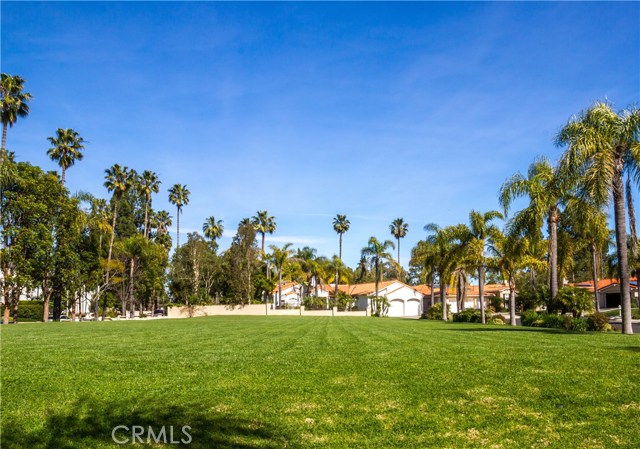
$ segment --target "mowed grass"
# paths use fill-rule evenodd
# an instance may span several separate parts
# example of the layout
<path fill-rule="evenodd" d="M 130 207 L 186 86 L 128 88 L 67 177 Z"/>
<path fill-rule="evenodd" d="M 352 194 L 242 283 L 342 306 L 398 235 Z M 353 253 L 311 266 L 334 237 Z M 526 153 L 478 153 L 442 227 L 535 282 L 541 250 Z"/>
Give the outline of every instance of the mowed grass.
<path fill-rule="evenodd" d="M 322 448 L 517 447 L 597 448 L 604 447 L 640 447 L 640 337 L 615 334 L 570 334 L 559 331 L 393 319 L 292 317 L 215 317 L 135 322 L 28 324 L 2 327 L 2 448 L 82 448 L 127 447 L 113 443 L 110 432 L 117 425 L 179 428 L 188 424 L 192 448 Z"/>

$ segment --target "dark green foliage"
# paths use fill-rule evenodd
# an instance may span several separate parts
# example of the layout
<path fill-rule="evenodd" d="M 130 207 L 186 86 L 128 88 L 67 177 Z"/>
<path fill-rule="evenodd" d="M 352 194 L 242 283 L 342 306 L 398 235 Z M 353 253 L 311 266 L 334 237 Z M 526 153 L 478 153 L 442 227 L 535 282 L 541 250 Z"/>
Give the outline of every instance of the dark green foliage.
<path fill-rule="evenodd" d="M 341 291 L 338 291 L 337 296 L 333 299 L 333 303 L 339 311 L 349 310 L 353 302 L 353 298 L 347 294 Z"/>
<path fill-rule="evenodd" d="M 595 331 L 607 331 L 612 329 L 609 323 L 609 318 L 606 314 L 599 312 L 595 312 L 587 317 L 588 326 L 588 330 Z"/>
<path fill-rule="evenodd" d="M 19 302 L 18 317 L 19 315 L 18 321 L 43 321 L 43 302 L 35 300 L 24 300 Z M 0 307 L 0 314 L 4 312 L 4 303 Z M 10 309 L 11 316 L 13 317 L 13 311 Z"/>
<path fill-rule="evenodd" d="M 574 317 L 578 317 L 583 313 L 592 311 L 594 308 L 593 297 L 586 289 L 570 286 L 564 286 L 558 291 L 557 302 L 561 305 L 563 313 L 571 313 Z"/>
<path fill-rule="evenodd" d="M 422 316 L 423 319 L 434 320 L 442 320 L 442 303 L 435 303 L 433 307 L 428 307 L 425 311 Z M 448 319 L 452 321 L 452 314 L 448 311 Z"/>
<path fill-rule="evenodd" d="M 481 323 L 481 315 L 480 310 L 474 309 L 466 309 L 461 312 L 453 314 L 453 322 L 462 322 Z"/>
<path fill-rule="evenodd" d="M 532 310 L 525 310 L 521 315 L 521 322 L 523 326 L 529 326 L 531 327 L 535 325 L 534 323 L 539 319 L 539 315 L 536 311 Z"/>
<path fill-rule="evenodd" d="M 258 260 L 259 250 L 256 243 L 256 229 L 249 223 L 243 223 L 239 227 L 230 247 L 225 253 L 225 266 L 224 274 L 227 284 L 227 289 L 225 292 L 225 300 L 231 304 L 246 304 L 251 302 L 255 295 L 256 291 L 253 278 L 260 270 L 260 265 Z"/>

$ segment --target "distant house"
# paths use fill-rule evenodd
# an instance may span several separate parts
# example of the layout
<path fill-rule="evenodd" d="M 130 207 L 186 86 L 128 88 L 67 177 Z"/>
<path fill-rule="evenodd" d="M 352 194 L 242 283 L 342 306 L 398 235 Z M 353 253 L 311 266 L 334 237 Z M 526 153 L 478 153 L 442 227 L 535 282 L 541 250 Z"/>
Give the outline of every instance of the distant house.
<path fill-rule="evenodd" d="M 598 301 L 600 308 L 614 308 L 621 305 L 621 291 L 619 279 L 600 279 L 597 284 L 597 291 Z M 630 281 L 631 287 L 631 294 L 632 302 L 637 302 L 638 296 L 638 279 L 633 277 Z M 582 283 L 570 284 L 578 287 L 583 288 L 591 292 L 594 291 L 593 281 L 580 282 Z"/>
<path fill-rule="evenodd" d="M 388 317 L 416 317 L 421 315 L 423 310 L 423 293 L 413 286 L 410 286 L 398 280 L 379 281 L 377 295 L 384 297 L 389 301 Z M 370 297 L 376 295 L 375 282 L 370 283 L 347 285 L 338 285 L 339 290 L 354 298 L 356 307 L 360 310 L 365 310 L 371 307 Z"/>
<path fill-rule="evenodd" d="M 493 297 L 499 297 L 504 301 L 508 301 L 509 297 L 509 286 L 505 284 L 485 284 L 484 289 L 485 307 L 489 306 L 489 299 Z M 480 309 L 479 296 L 479 285 L 467 285 L 466 297 L 463 308 L 467 309 L 471 308 Z M 446 299 L 449 310 L 453 313 L 458 313 L 458 307 L 456 289 L 452 287 L 446 287 L 445 294 Z M 414 288 L 423 293 L 424 297 L 423 303 L 425 308 L 430 305 L 431 289 L 429 285 L 422 284 L 414 287 Z M 434 287 L 434 303 L 440 303 L 440 287 Z"/>
<path fill-rule="evenodd" d="M 283 282 L 281 287 L 282 295 L 281 300 L 279 297 L 279 287 L 277 284 L 272 291 L 272 303 L 276 308 L 281 307 L 298 307 L 302 305 L 303 297 L 310 296 L 315 296 L 322 298 L 328 299 L 333 293 L 332 287 L 326 284 L 322 284 L 306 286 L 294 281 Z"/>

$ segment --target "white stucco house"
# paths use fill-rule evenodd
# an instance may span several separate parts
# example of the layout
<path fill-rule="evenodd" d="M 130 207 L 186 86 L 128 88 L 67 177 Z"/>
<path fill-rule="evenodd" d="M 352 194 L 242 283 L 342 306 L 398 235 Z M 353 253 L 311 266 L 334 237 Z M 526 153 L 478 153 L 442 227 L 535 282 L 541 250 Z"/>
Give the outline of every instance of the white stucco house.
<path fill-rule="evenodd" d="M 379 281 L 377 295 L 385 297 L 389 302 L 388 317 L 416 317 L 421 315 L 423 310 L 423 294 L 415 288 L 397 280 Z M 343 285 L 338 285 L 339 290 L 353 297 L 355 301 L 355 306 L 360 310 L 365 310 L 372 307 L 370 297 L 376 295 L 375 283 L 363 283 L 365 284 Z"/>
<path fill-rule="evenodd" d="M 621 291 L 619 279 L 599 279 L 597 285 L 597 291 L 598 301 L 600 308 L 612 308 L 619 307 L 621 302 Z M 630 281 L 631 299 L 633 303 L 637 303 L 638 297 L 638 279 L 633 277 Z M 593 293 L 594 289 L 593 281 L 587 281 L 579 283 L 570 284 L 587 290 Z"/>

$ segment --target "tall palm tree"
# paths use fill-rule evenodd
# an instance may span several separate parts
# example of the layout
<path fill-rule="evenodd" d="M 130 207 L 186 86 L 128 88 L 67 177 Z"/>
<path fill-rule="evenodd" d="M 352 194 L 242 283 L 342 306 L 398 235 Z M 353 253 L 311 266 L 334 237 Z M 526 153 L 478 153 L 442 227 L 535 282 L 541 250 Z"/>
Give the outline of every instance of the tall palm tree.
<path fill-rule="evenodd" d="M 433 307 L 435 302 L 435 282 L 437 274 L 436 267 L 437 267 L 436 252 L 435 245 L 431 242 L 424 240 L 420 240 L 412 250 L 411 265 L 418 266 L 422 268 L 421 276 L 424 276 L 424 283 L 430 285 L 430 307 Z M 423 304 L 425 311 L 426 309 L 426 304 Z"/>
<path fill-rule="evenodd" d="M 582 182 L 580 186 L 582 193 L 595 199 L 598 204 L 606 204 L 611 196 L 613 202 L 615 231 L 621 293 L 622 323 L 622 333 L 632 334 L 630 279 L 628 257 L 623 174 L 629 172 L 638 175 L 640 171 L 640 110 L 633 108 L 616 113 L 607 102 L 599 102 L 578 116 L 572 117 L 558 135 L 555 142 L 559 145 L 568 147 L 561 158 L 561 166 L 566 173 L 581 174 Z"/>
<path fill-rule="evenodd" d="M 24 86 L 24 80 L 19 76 L 12 76 L 3 72 L 0 76 L 0 100 L 2 104 L 1 119 L 3 127 L 2 136 L 2 142 L 0 152 L 0 167 L 3 165 L 6 151 L 6 142 L 7 128 L 13 126 L 17 119 L 26 117 L 29 113 L 29 103 L 32 98 L 31 93 L 23 92 Z"/>
<path fill-rule="evenodd" d="M 261 248 L 262 254 L 264 254 L 265 234 L 273 234 L 276 230 L 276 226 L 275 217 L 268 215 L 268 211 L 264 210 L 265 211 L 257 211 L 256 215 L 252 217 L 251 221 L 256 231 L 261 234 Z"/>
<path fill-rule="evenodd" d="M 333 221 L 333 228 L 335 232 L 339 235 L 339 259 L 342 260 L 342 244 L 343 236 L 349 229 L 350 225 L 350 221 L 348 220 L 346 215 L 341 214 L 337 214 Z M 339 275 L 338 270 L 336 270 L 335 277 L 335 288 L 334 295 L 337 295 L 338 291 L 338 279 Z"/>
<path fill-rule="evenodd" d="M 115 229 L 119 202 L 122 197 L 132 186 L 132 179 L 131 172 L 126 166 L 122 168 L 119 164 L 115 164 L 110 168 L 106 170 L 105 180 L 104 185 L 110 193 L 113 192 L 112 198 L 113 202 L 112 223 L 105 278 L 105 285 L 109 288 L 110 273 L 111 267 L 111 261 L 115 236 Z M 105 296 L 102 315 L 103 321 L 106 316 L 106 294 Z"/>
<path fill-rule="evenodd" d="M 216 220 L 214 216 L 209 216 L 211 217 L 207 218 L 203 225 L 203 230 L 204 236 L 214 242 L 222 236 L 224 229 L 223 220 Z"/>
<path fill-rule="evenodd" d="M 545 219 L 548 225 L 549 243 L 549 275 L 551 302 L 555 301 L 558 290 L 558 222 L 560 218 L 560 204 L 568 189 L 568 182 L 566 177 L 545 158 L 538 158 L 530 166 L 526 178 L 518 172 L 504 183 L 500 189 L 499 200 L 506 214 L 515 199 L 525 196 L 529 197 L 529 204 L 526 208 L 515 215 L 513 223 L 514 227 L 526 230 L 531 238 L 537 235 Z"/>
<path fill-rule="evenodd" d="M 379 291 L 379 283 L 381 280 L 381 275 L 382 273 L 381 266 L 384 261 L 394 262 L 393 257 L 388 251 L 396 248 L 392 241 L 388 240 L 381 242 L 376 238 L 372 236 L 368 241 L 368 245 L 361 250 L 362 256 L 368 259 L 369 263 L 374 267 L 375 273 L 375 295 L 377 298 Z"/>
<path fill-rule="evenodd" d="M 401 267 L 400 258 L 400 239 L 406 237 L 408 230 L 408 224 L 404 222 L 403 218 L 396 218 L 389 226 L 392 236 L 396 238 L 397 242 L 397 250 L 398 254 L 397 261 L 398 266 Z"/>
<path fill-rule="evenodd" d="M 281 304 L 282 298 L 282 286 L 283 272 L 286 263 L 292 253 L 291 247 L 293 243 L 287 243 L 281 248 L 274 245 L 270 245 L 272 252 L 271 256 L 275 268 L 278 273 L 279 278 L 278 285 L 278 304 Z"/>
<path fill-rule="evenodd" d="M 479 289 L 479 298 L 481 313 L 481 322 L 486 324 L 484 296 L 484 291 L 486 264 L 485 252 L 488 238 L 495 234 L 498 228 L 490 222 L 496 219 L 503 219 L 503 215 L 499 212 L 494 210 L 483 213 L 472 210 L 469 216 L 469 225 L 465 233 L 467 234 L 463 239 L 468 246 L 470 251 L 470 258 L 471 264 L 475 266 L 477 270 Z"/>
<path fill-rule="evenodd" d="M 188 190 L 186 185 L 176 184 L 168 190 L 169 196 L 169 200 L 172 204 L 176 206 L 177 210 L 177 233 L 176 250 L 179 249 L 180 218 L 180 214 L 182 210 L 182 207 L 189 204 L 189 199 L 190 191 Z"/>
<path fill-rule="evenodd" d="M 159 234 L 167 234 L 170 226 L 172 225 L 172 218 L 167 210 L 160 210 L 154 215 L 155 226 Z"/>
<path fill-rule="evenodd" d="M 139 177 L 137 185 L 139 194 L 144 198 L 145 209 L 144 224 L 144 237 L 148 239 L 149 233 L 149 217 L 148 212 L 151 207 L 152 201 L 151 194 L 159 192 L 161 182 L 155 172 L 146 169 Z"/>
<path fill-rule="evenodd" d="M 52 146 L 47 152 L 48 155 L 52 160 L 57 162 L 61 169 L 61 184 L 64 188 L 66 170 L 70 167 L 74 165 L 75 162 L 83 159 L 83 155 L 82 150 L 85 149 L 84 140 L 74 129 L 68 129 L 58 128 L 56 132 L 56 137 L 47 137 Z"/>

